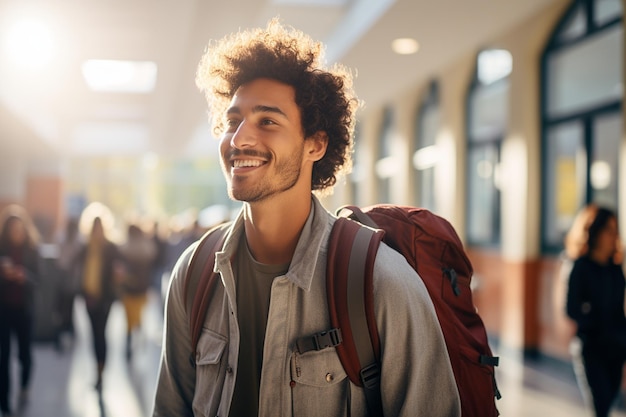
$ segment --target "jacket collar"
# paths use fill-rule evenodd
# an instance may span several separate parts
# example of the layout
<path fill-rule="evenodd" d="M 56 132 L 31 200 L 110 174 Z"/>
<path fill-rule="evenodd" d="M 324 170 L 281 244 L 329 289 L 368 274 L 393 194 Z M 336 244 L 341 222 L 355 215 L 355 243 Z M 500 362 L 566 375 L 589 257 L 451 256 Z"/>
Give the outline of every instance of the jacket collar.
<path fill-rule="evenodd" d="M 318 266 L 321 254 L 326 254 L 328 237 L 335 219 L 322 205 L 316 196 L 312 194 L 312 204 L 311 211 L 299 238 L 286 278 L 302 289 L 309 291 L 317 267 L 325 268 L 325 264 Z M 244 234 L 244 226 L 243 211 L 240 211 L 229 230 L 224 244 L 223 251 L 216 254 L 216 262 L 215 269 L 217 273 L 222 268 L 217 265 L 224 265 L 232 259 L 238 246 L 239 240 Z M 326 260 L 325 255 L 321 260 Z"/>

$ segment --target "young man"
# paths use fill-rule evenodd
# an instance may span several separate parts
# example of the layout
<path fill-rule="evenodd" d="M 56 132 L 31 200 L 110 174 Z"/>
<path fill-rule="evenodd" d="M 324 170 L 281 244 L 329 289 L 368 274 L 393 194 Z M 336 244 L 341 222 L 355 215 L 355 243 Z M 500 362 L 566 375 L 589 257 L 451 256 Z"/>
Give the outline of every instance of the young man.
<path fill-rule="evenodd" d="M 334 348 L 299 353 L 295 340 L 330 329 L 325 278 L 328 238 L 335 219 L 311 192 L 322 191 L 334 186 L 338 172 L 349 167 L 357 99 L 352 95 L 350 74 L 340 68 L 324 69 L 320 63 L 321 46 L 306 36 L 273 20 L 266 28 L 233 34 L 207 50 L 198 69 L 197 84 L 207 95 L 215 133 L 220 136 L 221 161 L 230 197 L 243 203 L 242 211 L 229 229 L 222 251 L 216 254 L 215 270 L 222 276 L 211 297 L 197 349 L 195 364 L 190 363 L 191 342 L 183 288 L 193 246 L 181 257 L 174 272 L 167 301 L 163 354 L 153 416 L 367 416 L 364 391 L 349 381 Z M 402 256 L 383 244 L 378 251 L 374 270 L 375 310 L 381 341 L 381 382 L 382 404 L 386 416 L 460 416 L 459 397 L 442 333 L 425 287 Z"/>

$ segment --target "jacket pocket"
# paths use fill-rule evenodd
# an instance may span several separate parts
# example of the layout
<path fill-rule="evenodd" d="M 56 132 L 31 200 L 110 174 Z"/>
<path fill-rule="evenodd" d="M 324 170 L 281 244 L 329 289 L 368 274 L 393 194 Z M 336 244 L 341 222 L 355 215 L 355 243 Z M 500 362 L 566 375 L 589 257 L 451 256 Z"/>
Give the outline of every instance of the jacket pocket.
<path fill-rule="evenodd" d="M 292 403 L 293 415 L 297 417 L 326 415 L 331 416 L 345 416 L 348 405 L 347 401 L 349 386 L 349 381 L 335 349 L 331 348 L 318 351 L 312 351 L 301 354 L 294 352 L 290 362 L 291 369 Z"/>
<path fill-rule="evenodd" d="M 194 415 L 215 415 L 221 397 L 227 366 L 226 360 L 224 360 L 224 353 L 227 349 L 228 339 L 224 336 L 203 327 L 197 346 L 195 363 L 196 377 L 196 386 L 193 403 Z"/>
<path fill-rule="evenodd" d="M 203 328 L 198 342 L 196 354 L 196 366 L 209 365 L 214 365 L 219 363 L 227 344 L 227 338 L 206 328 Z"/>

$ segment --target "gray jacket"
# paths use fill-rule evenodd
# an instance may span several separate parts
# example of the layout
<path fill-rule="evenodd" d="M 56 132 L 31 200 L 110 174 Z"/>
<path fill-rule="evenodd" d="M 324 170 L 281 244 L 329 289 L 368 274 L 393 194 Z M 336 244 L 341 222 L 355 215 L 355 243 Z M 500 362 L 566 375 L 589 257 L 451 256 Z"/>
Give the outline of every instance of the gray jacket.
<path fill-rule="evenodd" d="M 271 301 L 267 323 L 259 398 L 259 416 L 267 417 L 346 416 L 367 416 L 365 398 L 361 389 L 349 381 L 334 348 L 298 354 L 294 346 L 298 338 L 327 330 L 331 327 L 326 299 L 325 274 L 329 233 L 335 220 L 314 196 L 313 210 L 303 230 L 287 274 L 276 278 L 271 287 Z M 442 333 L 431 301 L 423 284 L 402 256 L 383 244 L 378 251 L 374 273 L 375 311 L 381 342 L 381 388 L 384 412 L 387 417 L 399 416 L 450 417 L 460 415 L 460 401 Z M 173 273 L 167 301 L 163 352 L 154 410 L 154 417 L 212 416 L 228 416 L 237 373 L 239 336 L 234 279 L 230 262 L 243 232 L 243 219 L 241 214 L 234 223 L 226 239 L 223 252 L 217 252 L 215 270 L 221 274 L 222 285 L 217 285 L 206 316 L 193 369 L 190 363 L 189 319 L 185 312 L 184 279 L 193 246 L 181 257 Z"/>

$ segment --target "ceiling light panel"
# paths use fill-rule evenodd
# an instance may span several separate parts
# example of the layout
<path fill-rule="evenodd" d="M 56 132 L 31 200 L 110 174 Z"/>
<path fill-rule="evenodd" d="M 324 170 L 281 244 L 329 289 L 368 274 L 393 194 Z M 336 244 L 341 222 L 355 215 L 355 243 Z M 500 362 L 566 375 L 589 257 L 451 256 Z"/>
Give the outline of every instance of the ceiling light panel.
<path fill-rule="evenodd" d="M 87 155 L 93 155 L 138 154 L 143 153 L 147 150 L 149 143 L 149 132 L 147 127 L 140 123 L 113 123 L 91 122 L 81 124 L 74 129 L 72 137 L 72 150 L 74 154 Z"/>
<path fill-rule="evenodd" d="M 91 90 L 98 92 L 141 93 L 148 93 L 153 91 L 156 85 L 157 73 L 157 63 L 150 61 L 136 61 L 104 60 L 92 59 L 84 62 L 82 66 L 82 73 L 86 83 Z"/>

